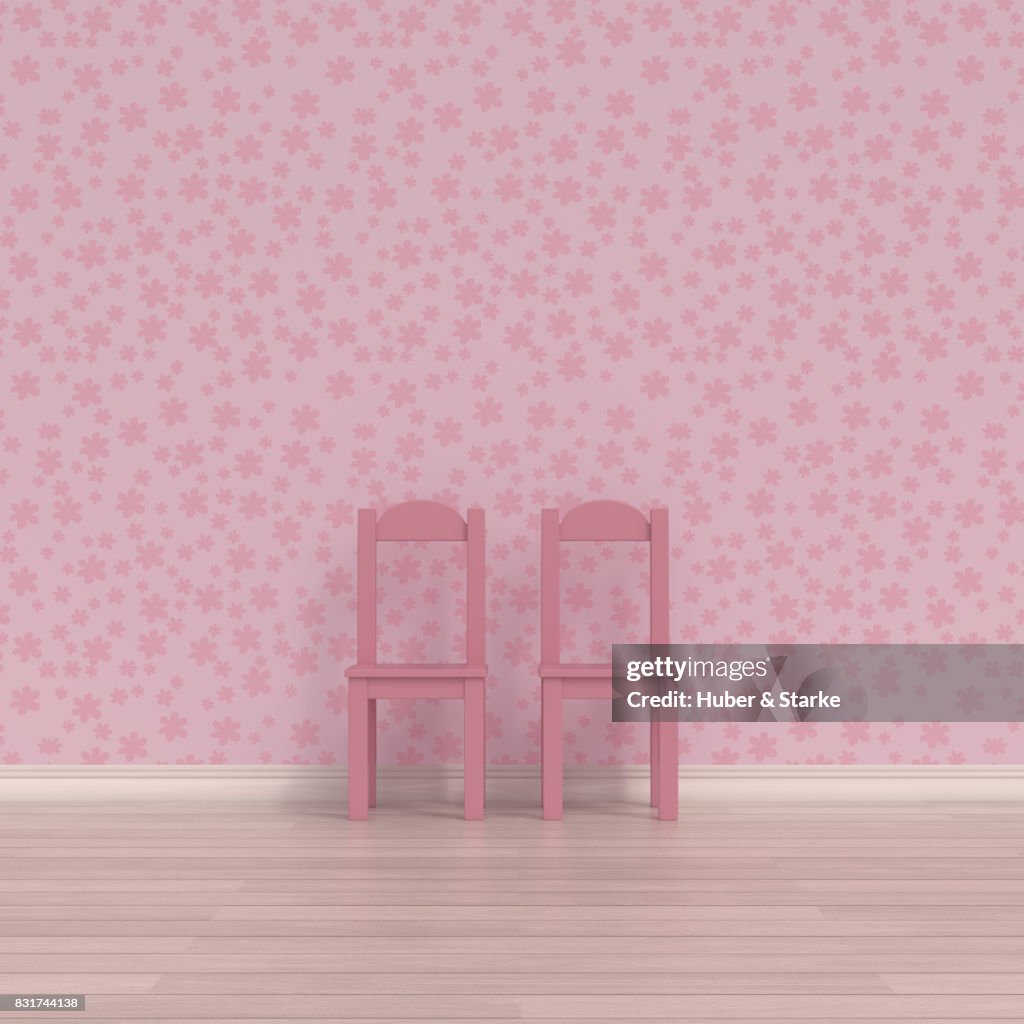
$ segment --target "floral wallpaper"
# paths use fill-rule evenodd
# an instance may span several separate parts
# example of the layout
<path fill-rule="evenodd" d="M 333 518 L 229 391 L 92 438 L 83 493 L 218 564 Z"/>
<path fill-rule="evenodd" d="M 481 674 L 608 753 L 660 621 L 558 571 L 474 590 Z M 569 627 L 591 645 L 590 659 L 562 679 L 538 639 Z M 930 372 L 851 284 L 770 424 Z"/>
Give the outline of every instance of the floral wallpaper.
<path fill-rule="evenodd" d="M 1024 635 L 1024 464 L 1019 443 L 1024 387 L 1024 10 L 1017 2 L 593 0 L 303 2 L 264 0 L 16 0 L 0 4 L 0 752 L 4 763 L 331 763 L 345 759 L 345 668 L 354 657 L 355 509 L 418 497 L 488 510 L 490 760 L 537 762 L 539 509 L 599 497 L 670 508 L 673 637 L 680 641 L 1019 641 Z M 1021 762 L 1024 738 L 1015 725 L 760 725 L 683 728 L 683 758 L 690 762 Z M 382 653 L 449 656 L 459 645 L 459 553 L 413 545 L 383 557 Z M 567 554 L 565 650 L 588 661 L 614 638 L 642 638 L 643 577 L 631 552 L 582 545 Z M 459 706 L 397 702 L 381 708 L 381 759 L 392 764 L 460 761 Z M 606 704 L 568 706 L 568 763 L 644 760 L 642 729 L 611 725 Z"/>

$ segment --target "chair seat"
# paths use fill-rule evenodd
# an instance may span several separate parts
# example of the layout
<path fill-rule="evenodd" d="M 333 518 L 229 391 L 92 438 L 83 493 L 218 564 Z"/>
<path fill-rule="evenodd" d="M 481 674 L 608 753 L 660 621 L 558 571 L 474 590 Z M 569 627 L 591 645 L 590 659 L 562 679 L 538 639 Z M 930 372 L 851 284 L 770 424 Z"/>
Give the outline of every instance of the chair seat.
<path fill-rule="evenodd" d="M 542 677 L 551 678 L 612 678 L 612 663 L 541 663 L 539 667 L 539 673 Z"/>
<path fill-rule="evenodd" d="M 487 665 L 480 665 L 432 663 L 427 664 L 411 663 L 393 664 L 354 665 L 345 670 L 346 677 L 367 678 L 422 679 L 469 678 L 481 678 L 487 676 Z"/>

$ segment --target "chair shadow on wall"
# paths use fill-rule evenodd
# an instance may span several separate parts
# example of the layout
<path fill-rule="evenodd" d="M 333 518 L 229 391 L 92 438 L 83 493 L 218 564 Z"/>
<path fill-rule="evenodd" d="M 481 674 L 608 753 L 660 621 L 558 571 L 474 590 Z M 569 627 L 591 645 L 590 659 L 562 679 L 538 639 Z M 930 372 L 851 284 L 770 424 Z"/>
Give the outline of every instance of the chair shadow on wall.
<path fill-rule="evenodd" d="M 318 741 L 308 751 L 296 745 L 292 755 L 310 763 L 311 767 L 341 767 L 344 759 L 336 756 L 334 761 L 326 764 L 318 758 L 317 751 L 329 751 L 335 755 L 341 750 L 345 732 L 345 715 L 334 711 L 344 699 L 344 680 L 338 659 L 330 653 L 330 634 L 338 622 L 344 622 L 348 612 L 348 603 L 354 596 L 354 583 L 350 590 L 341 589 L 337 594 L 328 581 L 326 572 L 317 572 L 315 590 L 302 596 L 301 601 L 324 609 L 322 620 L 312 621 L 307 628 L 308 632 L 324 631 L 329 640 L 320 646 L 314 672 L 299 676 L 293 672 L 289 682 L 298 688 L 297 698 L 288 704 L 288 721 L 282 724 L 286 730 L 304 721 L 321 722 Z M 285 786 L 281 800 L 292 807 L 297 798 L 307 792 L 307 784 L 299 778 Z M 338 817 L 333 808 L 328 814 L 321 805 L 321 799 L 310 802 L 317 807 L 317 817 L 323 811 L 330 817 Z M 339 607 L 344 611 L 340 619 L 337 614 Z"/>
<path fill-rule="evenodd" d="M 343 707 L 347 684 L 343 675 L 344 655 L 340 660 L 332 655 L 328 644 L 320 653 L 315 671 L 296 679 L 298 693 L 295 701 L 290 703 L 285 730 L 304 721 L 322 721 L 319 739 L 311 757 L 305 757 L 302 748 L 295 748 L 292 755 L 308 760 L 313 767 L 321 765 L 315 750 L 342 751 L 346 735 L 345 713 L 332 714 L 325 720 L 324 712 L 338 703 Z M 389 806 L 406 810 L 415 805 L 417 812 L 429 816 L 461 818 L 460 808 L 449 805 L 461 796 L 463 784 L 460 761 L 451 763 L 452 771 L 441 774 L 432 772 L 416 773 L 412 770 L 399 781 L 395 779 L 394 763 L 386 763 L 378 781 L 379 793 Z M 398 728 L 391 710 L 407 704 L 416 707 L 415 721 L 425 727 L 429 736 L 449 731 L 461 735 L 461 716 L 443 700 L 382 701 L 383 712 L 378 724 L 383 735 Z M 311 601 L 325 609 L 324 621 L 311 624 L 310 629 L 332 632 L 332 623 L 345 622 L 354 615 L 355 577 L 353 572 L 351 588 L 336 594 L 324 574 L 319 574 L 316 590 L 303 596 L 302 602 Z M 464 636 L 460 656 L 464 658 L 465 619 L 456 617 L 453 602 L 440 601 L 439 634 L 450 638 L 456 629 Z M 298 798 L 308 792 L 304 781 L 297 779 L 285 784 L 279 800 L 284 805 L 295 806 Z M 319 816 L 346 818 L 345 806 L 325 808 L 320 799 L 311 801 L 309 810 Z M 344 767 L 343 755 L 331 767 Z M 340 618 L 332 618 L 340 607 L 344 610 Z M 344 632 L 356 633 L 353 627 Z M 429 750 L 424 760 L 430 761 Z"/>

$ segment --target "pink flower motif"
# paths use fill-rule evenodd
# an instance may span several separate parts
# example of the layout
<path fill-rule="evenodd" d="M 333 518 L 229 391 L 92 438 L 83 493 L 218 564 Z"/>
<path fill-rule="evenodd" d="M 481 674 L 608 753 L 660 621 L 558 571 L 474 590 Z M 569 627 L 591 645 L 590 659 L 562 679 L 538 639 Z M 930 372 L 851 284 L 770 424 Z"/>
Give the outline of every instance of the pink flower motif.
<path fill-rule="evenodd" d="M 15 689 L 12 694 L 10 706 L 17 711 L 20 716 L 40 709 L 39 700 L 40 695 L 39 691 L 34 689 L 27 685 L 23 685 L 20 689 Z"/>

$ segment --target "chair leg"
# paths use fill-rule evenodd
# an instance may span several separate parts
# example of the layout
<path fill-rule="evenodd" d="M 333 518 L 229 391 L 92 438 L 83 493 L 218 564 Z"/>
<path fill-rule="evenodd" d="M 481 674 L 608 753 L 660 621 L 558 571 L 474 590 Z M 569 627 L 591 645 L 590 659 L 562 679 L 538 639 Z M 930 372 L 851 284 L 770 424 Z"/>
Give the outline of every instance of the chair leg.
<path fill-rule="evenodd" d="M 650 725 L 650 806 L 657 807 L 659 802 L 659 742 L 658 744 L 659 734 L 656 721 L 652 715 Z"/>
<path fill-rule="evenodd" d="M 365 820 L 368 816 L 368 795 L 369 787 L 368 768 L 369 764 L 367 679 L 350 679 L 348 693 L 349 726 L 348 731 L 348 772 L 349 820 Z"/>
<path fill-rule="evenodd" d="M 563 808 L 563 716 L 562 683 L 560 679 L 543 679 L 542 684 L 542 790 L 543 818 L 547 820 L 561 820 Z"/>
<path fill-rule="evenodd" d="M 367 716 L 368 724 L 368 804 L 373 809 L 377 804 L 377 699 L 368 699 L 368 712 Z"/>
<path fill-rule="evenodd" d="M 673 721 L 659 723 L 656 727 L 659 733 L 658 742 L 659 753 L 658 760 L 659 788 L 658 816 L 660 820 L 677 820 L 678 816 L 678 723 Z"/>
<path fill-rule="evenodd" d="M 484 815 L 485 776 L 485 736 L 486 728 L 484 680 L 474 679 L 464 681 L 464 820 L 481 820 Z"/>

